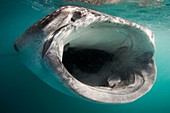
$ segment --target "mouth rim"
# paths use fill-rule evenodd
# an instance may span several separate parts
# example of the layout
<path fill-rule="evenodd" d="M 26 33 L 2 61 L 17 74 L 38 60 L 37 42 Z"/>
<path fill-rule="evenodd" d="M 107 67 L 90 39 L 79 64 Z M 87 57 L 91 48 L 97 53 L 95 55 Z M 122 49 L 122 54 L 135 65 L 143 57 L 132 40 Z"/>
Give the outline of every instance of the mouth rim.
<path fill-rule="evenodd" d="M 156 66 L 155 62 L 153 58 L 150 59 L 154 66 L 155 67 L 152 67 L 155 73 L 152 76 L 148 77 L 144 76 L 147 77 L 144 79 L 149 81 L 145 81 L 143 86 L 137 91 L 129 94 L 127 95 L 113 95 L 112 93 L 104 92 L 103 93 L 103 89 L 93 87 L 82 83 L 76 79 L 70 74 L 64 66 L 61 59 L 62 59 L 62 55 L 59 55 L 55 54 L 54 56 L 54 51 L 50 51 L 51 47 L 52 49 L 51 44 L 48 49 L 48 50 L 43 57 L 43 61 L 44 59 L 50 67 L 51 66 L 54 70 L 56 74 L 57 73 L 65 84 L 65 85 L 71 89 L 77 94 L 88 99 L 98 102 L 111 103 L 124 103 L 131 102 L 139 98 L 150 90 L 156 79 Z M 154 42 L 154 38 L 152 32 L 146 28 L 143 27 L 137 24 L 127 21 L 123 19 L 102 14 L 97 12 L 92 10 L 87 10 L 97 15 L 98 14 L 99 14 L 101 18 L 105 17 L 104 20 L 100 19 L 95 20 L 88 23 L 85 23 L 85 25 L 81 24 L 80 25 L 80 21 L 75 21 L 76 20 L 75 18 L 73 23 L 69 24 L 68 24 L 60 29 L 60 32 L 68 31 L 72 30 L 72 28 L 78 29 L 80 27 L 85 27 L 92 23 L 96 22 L 105 22 L 112 23 L 116 24 L 120 26 L 126 26 L 126 28 L 128 28 L 132 27 L 142 32 L 148 37 L 145 38 L 149 38 L 154 49 L 155 49 Z M 75 11 L 74 7 L 72 10 Z M 64 48 L 62 43 L 62 48 Z M 98 94 L 98 96 L 94 95 L 97 94 Z M 69 10 L 71 9 L 68 10 L 71 12 L 73 12 Z"/>
<path fill-rule="evenodd" d="M 58 57 L 50 54 L 52 53 L 48 53 L 44 58 L 44 60 L 48 62 L 48 66 L 49 65 L 56 69 L 57 70 L 54 70 L 57 75 L 61 78 L 65 85 L 71 89 L 72 89 L 73 92 L 71 93 L 77 94 L 81 97 L 83 97 L 87 99 L 91 100 L 95 102 L 110 103 L 127 103 L 132 102 L 136 100 L 142 96 L 149 91 L 152 87 L 156 79 L 156 77 L 154 74 L 151 76 L 144 79 L 146 80 L 141 88 L 134 92 L 126 95 L 114 95 L 114 93 L 108 93 L 106 89 L 103 90 L 103 89 L 90 86 L 83 83 L 79 81 L 70 74 L 64 66 L 63 64 Z M 156 67 L 154 59 L 152 59 L 152 61 L 154 65 L 154 67 L 153 67 L 156 74 Z M 54 59 L 55 57 L 55 61 Z"/>

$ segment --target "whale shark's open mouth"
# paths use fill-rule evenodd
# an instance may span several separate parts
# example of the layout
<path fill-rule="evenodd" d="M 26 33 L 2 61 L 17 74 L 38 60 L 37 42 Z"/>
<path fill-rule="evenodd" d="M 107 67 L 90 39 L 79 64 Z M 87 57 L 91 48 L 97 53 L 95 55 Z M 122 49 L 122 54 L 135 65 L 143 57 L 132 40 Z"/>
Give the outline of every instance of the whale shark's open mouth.
<path fill-rule="evenodd" d="M 155 64 L 153 59 L 154 51 L 154 38 L 151 31 L 139 25 L 120 18 L 107 15 L 89 9 L 70 6 L 66 6 L 56 11 L 31 27 L 21 38 L 17 40 L 15 48 L 20 52 L 22 57 L 25 61 L 25 64 L 47 83 L 58 90 L 63 91 L 63 83 L 67 90 L 73 89 L 73 91 L 82 96 L 94 101 L 112 103 L 119 103 L 130 102 L 135 100 L 147 92 L 152 86 L 155 80 L 156 72 Z M 44 70 L 49 71 L 46 75 Z"/>
<path fill-rule="evenodd" d="M 141 64 L 139 63 L 143 63 L 145 59 L 140 55 L 139 56 L 134 53 L 136 49 L 136 44 L 137 40 L 141 40 L 136 37 L 130 35 L 135 33 L 128 31 L 123 27 L 118 28 L 114 24 L 102 22 L 103 23 L 95 23 L 81 29 L 81 31 L 77 31 L 76 35 L 71 35 L 67 38 L 71 41 L 64 45 L 63 58 L 62 60 L 65 67 L 71 75 L 81 82 L 88 85 L 93 86 L 101 86 L 110 88 L 114 89 L 114 88 L 118 90 L 119 88 L 123 89 L 128 87 L 126 86 L 132 85 L 131 88 L 140 88 L 144 81 L 141 74 L 140 70 L 134 69 L 140 67 L 133 67 Z M 154 55 L 148 51 L 147 56 L 152 56 Z M 136 84 L 136 80 L 141 83 Z M 135 57 L 139 57 L 139 59 L 135 59 Z M 62 42 L 67 42 L 66 40 Z M 139 50 L 139 54 L 141 51 Z M 140 57 L 142 58 L 140 61 Z"/>
<path fill-rule="evenodd" d="M 103 22 L 96 22 L 98 23 L 93 23 L 85 27 L 80 30 L 77 28 L 76 32 L 74 30 L 66 37 L 61 38 L 60 45 L 64 45 L 59 54 L 64 65 L 68 72 L 75 78 L 82 83 L 102 90 L 105 92 L 109 92 L 115 94 L 129 94 L 135 92 L 140 89 L 143 85 L 145 81 L 145 76 L 149 74 L 154 67 L 152 57 L 154 52 L 152 46 L 147 46 L 145 51 L 145 44 L 150 41 L 142 38 L 141 36 L 143 36 L 140 32 L 132 30 L 125 27 L 119 27 L 113 23 Z"/>

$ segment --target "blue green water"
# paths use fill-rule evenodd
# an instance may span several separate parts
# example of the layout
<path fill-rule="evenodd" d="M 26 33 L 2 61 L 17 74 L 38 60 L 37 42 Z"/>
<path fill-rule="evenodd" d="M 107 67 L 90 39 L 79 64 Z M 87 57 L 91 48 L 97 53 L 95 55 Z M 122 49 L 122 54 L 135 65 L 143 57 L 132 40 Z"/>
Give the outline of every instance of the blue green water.
<path fill-rule="evenodd" d="M 170 113 L 170 60 L 169 62 L 170 56 L 170 0 L 165 0 L 164 2 L 146 7 L 140 7 L 135 3 L 124 3 L 113 5 L 108 5 L 97 7 L 81 4 L 76 4 L 98 10 L 112 15 L 117 16 L 133 21 L 137 23 L 145 26 L 149 28 L 154 32 L 155 36 L 156 51 L 155 58 L 157 66 L 157 79 L 153 87 L 150 92 L 149 92 L 141 98 L 134 102 L 126 104 L 102 104 L 92 103 L 76 99 L 65 95 L 55 90 L 46 84 L 38 78 L 21 63 L 13 48 L 13 44 L 16 39 L 27 29 L 34 23 L 40 19 L 54 10 L 66 4 L 58 0 L 7 0 L 0 0 L 0 67 L 0 113 L 73 113 L 137 113 L 151 113 L 149 112 L 158 113 Z"/>

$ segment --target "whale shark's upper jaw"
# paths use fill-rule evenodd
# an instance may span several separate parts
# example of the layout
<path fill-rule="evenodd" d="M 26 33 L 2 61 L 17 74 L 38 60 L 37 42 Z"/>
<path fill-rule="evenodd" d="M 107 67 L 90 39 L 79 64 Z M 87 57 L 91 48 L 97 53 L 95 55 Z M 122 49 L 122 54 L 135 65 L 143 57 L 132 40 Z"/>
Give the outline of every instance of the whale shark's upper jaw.
<path fill-rule="evenodd" d="M 155 48 L 154 45 L 154 38 L 151 31 L 139 25 L 120 18 L 111 16 L 92 10 L 86 8 L 71 6 L 65 6 L 55 11 L 30 27 L 15 43 L 15 48 L 19 53 L 26 66 L 32 70 L 35 74 L 48 84 L 60 91 L 69 94 L 74 95 L 74 93 L 93 101 L 111 103 L 124 103 L 133 101 L 145 94 L 152 86 L 156 77 L 156 67 L 153 58 Z"/>

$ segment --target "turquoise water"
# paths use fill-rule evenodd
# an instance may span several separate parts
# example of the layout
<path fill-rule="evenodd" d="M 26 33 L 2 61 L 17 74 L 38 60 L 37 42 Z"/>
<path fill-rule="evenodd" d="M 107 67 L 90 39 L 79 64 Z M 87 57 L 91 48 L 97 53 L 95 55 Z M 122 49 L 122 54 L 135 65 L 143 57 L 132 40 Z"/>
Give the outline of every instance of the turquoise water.
<path fill-rule="evenodd" d="M 136 112 L 143 113 L 143 112 L 147 113 L 151 112 L 158 113 L 170 113 L 170 73 L 170 63 L 169 61 L 170 55 L 170 1 L 169 0 L 156 4 L 146 7 L 141 7 L 136 3 L 124 3 L 113 5 L 98 6 L 96 7 L 88 5 L 82 4 L 76 4 L 94 9 L 110 14 L 124 18 L 145 26 L 149 28 L 154 32 L 155 36 L 156 51 L 155 58 L 157 66 L 157 79 L 153 87 L 150 92 L 149 92 L 141 98 L 134 102 L 126 104 L 103 104 L 91 103 L 73 98 L 65 95 L 55 90 L 46 84 L 38 78 L 21 63 L 13 48 L 13 44 L 16 39 L 27 29 L 34 23 L 43 17 L 59 7 L 67 4 L 58 0 L 49 1 L 47 0 L 0 0 L 0 15 L 1 13 L 0 22 L 0 88 L 0 113 L 73 113 L 71 112 L 78 113 L 132 113 Z"/>

